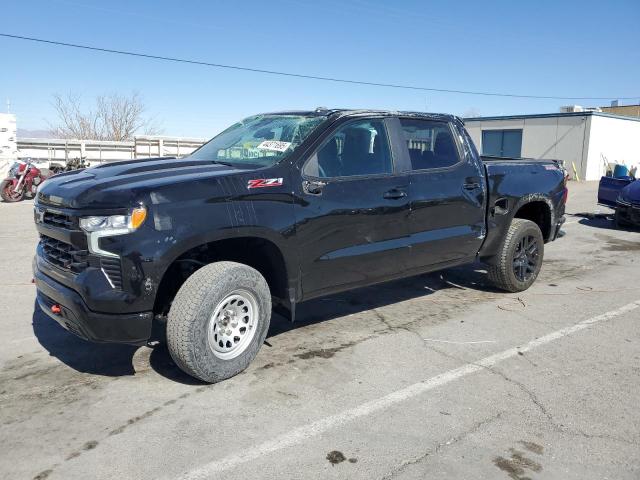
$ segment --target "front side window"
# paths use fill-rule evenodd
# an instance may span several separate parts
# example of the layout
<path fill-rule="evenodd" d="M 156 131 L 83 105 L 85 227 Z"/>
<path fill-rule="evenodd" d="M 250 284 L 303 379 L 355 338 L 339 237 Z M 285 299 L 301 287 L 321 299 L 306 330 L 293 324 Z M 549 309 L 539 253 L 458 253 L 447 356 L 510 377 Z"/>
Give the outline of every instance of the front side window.
<path fill-rule="evenodd" d="M 400 119 L 402 129 L 409 153 L 413 170 L 418 170 L 448 167 L 454 165 L 460 161 L 455 141 L 448 123 L 436 121 L 415 119 Z"/>
<path fill-rule="evenodd" d="M 352 121 L 336 130 L 322 145 L 305 166 L 304 173 L 310 176 L 324 178 L 368 175 L 389 174 L 393 171 L 392 160 L 386 132 L 383 121 L 378 119 Z"/>
<path fill-rule="evenodd" d="M 326 117 L 316 116 L 279 115 L 258 115 L 246 119 L 235 124 L 215 137 L 191 155 L 192 159 L 217 161 L 239 166 L 249 166 L 258 167 L 271 166 L 291 154 Z"/>

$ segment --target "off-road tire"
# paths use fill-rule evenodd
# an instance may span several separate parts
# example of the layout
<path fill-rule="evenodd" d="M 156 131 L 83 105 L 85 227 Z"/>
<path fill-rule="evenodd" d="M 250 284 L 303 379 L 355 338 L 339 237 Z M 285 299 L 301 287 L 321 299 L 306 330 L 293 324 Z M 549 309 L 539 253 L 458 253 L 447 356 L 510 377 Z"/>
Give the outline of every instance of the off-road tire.
<path fill-rule="evenodd" d="M 488 266 L 488 274 L 490 281 L 498 288 L 510 292 L 519 292 L 528 289 L 535 281 L 541 268 L 544 254 L 544 239 L 540 229 L 537 224 L 528 220 L 515 218 L 513 219 L 502 244 L 498 255 L 494 257 Z M 519 242 L 526 235 L 530 235 L 536 238 L 539 251 L 539 258 L 535 270 L 530 277 L 526 281 L 522 281 L 517 278 L 513 266 L 514 257 Z"/>
<path fill-rule="evenodd" d="M 225 261 L 206 265 L 191 275 L 182 286 L 175 297 L 168 315 L 167 328 L 167 345 L 172 358 L 180 369 L 192 376 L 208 383 L 214 383 L 231 377 L 243 371 L 256 356 L 267 335 L 271 316 L 271 294 L 267 283 L 262 275 L 256 270 L 244 264 Z M 210 320 L 216 308 L 229 294 L 238 289 L 243 289 L 251 293 L 256 299 L 258 310 L 256 330 L 246 349 L 236 357 L 231 359 L 220 359 L 214 352 L 208 341 L 208 328 Z"/>
<path fill-rule="evenodd" d="M 18 202 L 24 199 L 24 189 L 19 195 L 15 196 L 10 196 L 5 192 L 7 188 L 8 184 L 14 183 L 10 180 L 3 180 L 0 184 L 0 196 L 5 202 L 12 203 Z"/>

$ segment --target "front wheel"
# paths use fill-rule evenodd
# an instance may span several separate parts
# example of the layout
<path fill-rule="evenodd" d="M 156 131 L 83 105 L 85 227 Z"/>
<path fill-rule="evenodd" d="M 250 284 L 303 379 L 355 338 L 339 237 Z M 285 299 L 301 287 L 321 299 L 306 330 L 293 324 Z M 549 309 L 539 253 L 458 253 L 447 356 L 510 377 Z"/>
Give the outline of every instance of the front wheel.
<path fill-rule="evenodd" d="M 616 228 L 619 229 L 624 229 L 630 226 L 628 222 L 624 220 L 618 209 L 616 209 L 614 219 L 614 223 Z"/>
<path fill-rule="evenodd" d="M 17 202 L 23 200 L 25 193 L 25 189 L 22 187 L 21 191 L 16 193 L 14 190 L 14 184 L 12 180 L 6 178 L 0 185 L 0 195 L 5 202 Z"/>
<path fill-rule="evenodd" d="M 263 276 L 256 270 L 244 264 L 224 261 L 206 265 L 189 277 L 177 293 L 169 312 L 167 324 L 167 345 L 172 358 L 181 369 L 190 375 L 206 382 L 213 383 L 229 378 L 243 371 L 256 356 L 267 335 L 271 316 L 271 297 L 269 288 Z"/>
<path fill-rule="evenodd" d="M 528 289 L 535 281 L 541 269 L 544 253 L 544 239 L 538 225 L 531 221 L 517 218 L 512 221 L 498 255 L 488 269 L 489 278 L 497 288 L 510 292 L 519 292 Z"/>

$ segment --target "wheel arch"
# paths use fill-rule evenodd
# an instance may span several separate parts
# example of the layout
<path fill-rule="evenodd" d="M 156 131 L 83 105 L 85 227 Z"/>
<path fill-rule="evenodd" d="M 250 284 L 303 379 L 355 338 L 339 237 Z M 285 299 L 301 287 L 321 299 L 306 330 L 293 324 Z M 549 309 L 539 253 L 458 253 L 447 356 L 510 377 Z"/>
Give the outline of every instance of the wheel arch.
<path fill-rule="evenodd" d="M 270 231 L 248 229 L 225 234 L 210 236 L 197 235 L 179 243 L 182 247 L 173 249 L 165 255 L 163 263 L 165 267 L 158 277 L 158 284 L 154 308 L 154 313 L 162 315 L 166 313 L 174 296 L 187 278 L 202 266 L 219 261 L 233 261 L 251 266 L 262 274 L 270 288 L 275 307 L 282 307 L 292 315 L 294 310 L 298 278 L 294 255 L 289 252 L 283 237 Z"/>
<path fill-rule="evenodd" d="M 541 231 L 545 242 L 550 241 L 553 233 L 553 225 L 555 225 L 554 210 L 553 204 L 551 200 L 548 196 L 541 194 L 531 194 L 523 197 L 517 202 L 513 209 L 514 213 L 512 218 L 519 218 L 529 220 L 537 224 Z"/>

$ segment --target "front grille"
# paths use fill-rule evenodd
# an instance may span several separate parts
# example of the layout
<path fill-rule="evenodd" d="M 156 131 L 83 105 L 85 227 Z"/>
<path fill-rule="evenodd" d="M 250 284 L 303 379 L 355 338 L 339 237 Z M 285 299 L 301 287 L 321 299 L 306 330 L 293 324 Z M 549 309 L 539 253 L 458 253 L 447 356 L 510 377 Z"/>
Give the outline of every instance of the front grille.
<path fill-rule="evenodd" d="M 49 237 L 45 235 L 41 235 L 40 240 L 46 260 L 59 267 L 70 271 L 77 274 L 83 271 L 88 265 L 88 250 L 79 249 L 68 243 Z"/>
<path fill-rule="evenodd" d="M 107 276 L 114 288 L 118 289 L 122 289 L 122 275 L 120 259 L 118 258 L 101 258 L 101 267 L 103 271 Z"/>
<path fill-rule="evenodd" d="M 109 258 L 89 254 L 85 233 L 79 228 L 79 217 L 58 211 L 45 209 L 35 209 L 36 222 L 47 228 L 41 228 L 40 241 L 43 258 L 50 263 L 68 272 L 79 275 L 89 267 L 101 269 L 111 286 L 115 289 L 122 290 L 123 284 L 123 278 L 120 258 Z M 60 236 L 56 233 L 63 231 L 68 234 L 61 236 L 66 240 L 59 240 L 48 235 Z"/>
<path fill-rule="evenodd" d="M 73 229 L 74 225 L 73 217 L 62 213 L 55 213 L 51 211 L 45 211 L 42 218 L 43 223 L 49 225 L 56 227 L 68 229 Z"/>

